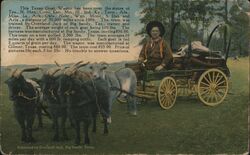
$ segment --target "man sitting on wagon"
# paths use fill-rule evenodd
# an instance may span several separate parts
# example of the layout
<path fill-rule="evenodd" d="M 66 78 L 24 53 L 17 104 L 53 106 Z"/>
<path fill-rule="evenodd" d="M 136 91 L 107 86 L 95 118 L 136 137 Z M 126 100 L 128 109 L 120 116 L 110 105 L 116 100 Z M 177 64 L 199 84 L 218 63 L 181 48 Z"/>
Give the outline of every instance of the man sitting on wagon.
<path fill-rule="evenodd" d="M 132 68 L 135 72 L 137 77 L 138 82 L 139 81 L 143 79 L 143 72 L 146 68 L 146 70 L 150 70 L 159 71 L 164 69 L 169 68 L 172 63 L 173 60 L 172 51 L 169 47 L 165 40 L 163 38 L 165 31 L 163 24 L 157 21 L 152 21 L 147 24 L 146 29 L 147 33 L 150 37 L 143 46 L 143 47 L 139 55 L 138 63 L 130 64 L 126 64 L 126 67 Z"/>
<path fill-rule="evenodd" d="M 165 31 L 163 24 L 157 21 L 152 21 L 148 23 L 146 27 L 147 34 L 149 35 L 150 39 L 144 44 L 139 56 L 138 62 L 143 64 L 145 68 L 145 69 L 159 71 L 165 68 L 169 68 L 172 62 L 173 58 L 172 54 L 172 50 L 171 50 L 166 42 L 163 38 Z"/>

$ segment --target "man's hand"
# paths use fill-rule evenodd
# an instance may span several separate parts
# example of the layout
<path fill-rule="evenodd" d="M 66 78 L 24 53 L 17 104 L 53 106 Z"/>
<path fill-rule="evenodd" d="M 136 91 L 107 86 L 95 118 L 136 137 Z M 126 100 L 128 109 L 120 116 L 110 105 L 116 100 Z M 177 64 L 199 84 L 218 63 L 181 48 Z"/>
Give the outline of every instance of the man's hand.
<path fill-rule="evenodd" d="M 143 63 L 144 59 L 143 57 L 139 57 L 138 62 Z"/>
<path fill-rule="evenodd" d="M 145 67 L 145 63 L 147 62 L 147 59 L 144 60 L 143 58 L 139 58 L 138 63 L 140 63 L 142 67 Z"/>
<path fill-rule="evenodd" d="M 154 69 L 157 71 L 163 70 L 161 69 L 165 68 L 161 65 L 158 66 Z"/>

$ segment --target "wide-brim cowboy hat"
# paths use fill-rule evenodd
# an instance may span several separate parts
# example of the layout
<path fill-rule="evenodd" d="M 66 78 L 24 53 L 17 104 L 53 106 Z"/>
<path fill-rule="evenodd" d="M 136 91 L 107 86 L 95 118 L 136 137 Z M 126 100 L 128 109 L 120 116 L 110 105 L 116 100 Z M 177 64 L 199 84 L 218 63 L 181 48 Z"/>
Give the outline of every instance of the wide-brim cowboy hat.
<path fill-rule="evenodd" d="M 165 33 L 165 29 L 162 23 L 158 21 L 152 21 L 148 23 L 146 27 L 146 30 L 149 36 L 151 37 L 151 34 L 150 33 L 153 27 L 158 27 L 160 31 L 160 36 L 162 37 Z"/>

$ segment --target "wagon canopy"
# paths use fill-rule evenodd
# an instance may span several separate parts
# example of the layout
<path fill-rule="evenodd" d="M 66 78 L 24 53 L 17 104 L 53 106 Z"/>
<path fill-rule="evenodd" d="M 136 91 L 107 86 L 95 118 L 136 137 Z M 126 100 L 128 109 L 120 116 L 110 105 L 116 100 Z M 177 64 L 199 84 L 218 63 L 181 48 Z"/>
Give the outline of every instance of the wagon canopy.
<path fill-rule="evenodd" d="M 185 22 L 177 22 L 172 28 L 170 41 L 171 47 L 175 55 L 176 54 L 182 56 L 186 55 L 190 55 L 194 56 L 201 55 L 208 57 L 223 58 L 223 59 L 227 60 L 231 41 L 230 30 L 229 26 L 226 24 L 220 24 L 216 25 L 212 30 L 211 28 L 211 33 L 205 37 L 204 38 L 204 33 L 199 32 L 195 32 L 195 30 L 189 25 Z"/>

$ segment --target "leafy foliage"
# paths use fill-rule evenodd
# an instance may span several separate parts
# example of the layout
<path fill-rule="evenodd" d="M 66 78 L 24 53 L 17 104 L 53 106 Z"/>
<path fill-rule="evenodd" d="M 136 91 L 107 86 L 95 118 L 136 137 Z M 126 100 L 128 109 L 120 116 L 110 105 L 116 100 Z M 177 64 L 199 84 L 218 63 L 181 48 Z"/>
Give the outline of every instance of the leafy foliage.
<path fill-rule="evenodd" d="M 189 39 L 194 40 L 199 40 L 205 43 L 213 27 L 219 23 L 226 23 L 231 26 L 232 40 L 231 47 L 232 51 L 231 55 L 242 55 L 244 56 L 249 54 L 248 48 L 249 40 L 249 16 L 243 11 L 248 11 L 250 10 L 247 4 L 241 0 L 236 1 L 230 1 L 226 0 L 222 1 L 218 0 L 141 0 L 140 5 L 142 12 L 140 13 L 144 15 L 140 20 L 144 26 L 136 35 L 142 36 L 143 38 L 139 44 L 144 44 L 147 38 L 145 28 L 147 23 L 153 20 L 157 20 L 163 23 L 164 27 L 165 25 L 166 33 L 164 39 L 170 42 L 170 37 L 171 31 L 173 27 L 175 22 L 181 22 L 186 24 L 188 29 L 189 34 L 185 34 L 183 30 L 177 29 L 173 38 L 174 42 L 181 42 L 180 38 L 183 39 L 182 35 L 189 35 Z M 218 33 L 221 34 L 214 39 L 221 40 L 223 37 L 223 33 Z M 239 5 L 244 9 L 240 11 Z"/>

